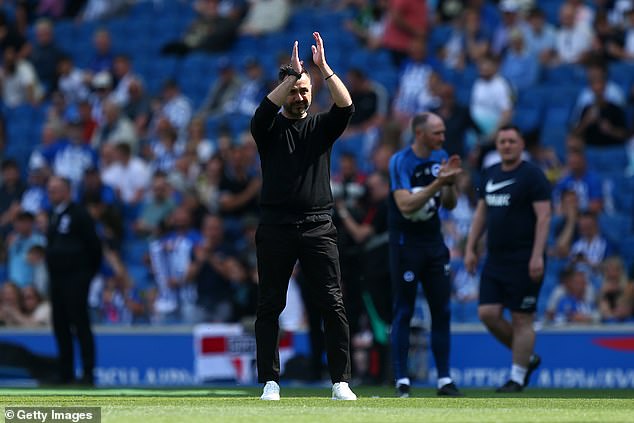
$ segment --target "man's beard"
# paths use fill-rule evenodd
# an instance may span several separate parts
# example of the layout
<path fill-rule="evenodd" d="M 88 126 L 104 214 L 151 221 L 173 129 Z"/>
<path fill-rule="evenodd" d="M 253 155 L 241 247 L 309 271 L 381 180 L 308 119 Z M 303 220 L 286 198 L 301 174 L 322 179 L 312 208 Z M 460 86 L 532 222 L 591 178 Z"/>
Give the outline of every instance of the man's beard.
<path fill-rule="evenodd" d="M 308 109 L 310 105 L 307 101 L 302 101 L 300 102 L 296 102 L 291 104 L 289 110 L 287 110 L 288 114 L 292 116 L 298 117 L 298 118 L 303 116 L 305 112 L 307 112 Z"/>

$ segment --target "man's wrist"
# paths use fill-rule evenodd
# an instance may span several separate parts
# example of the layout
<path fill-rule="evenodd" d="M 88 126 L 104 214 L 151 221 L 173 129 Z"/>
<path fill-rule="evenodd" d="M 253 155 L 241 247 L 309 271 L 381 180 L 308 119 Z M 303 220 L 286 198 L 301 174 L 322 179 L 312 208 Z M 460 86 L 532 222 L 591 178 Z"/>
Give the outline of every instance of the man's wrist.
<path fill-rule="evenodd" d="M 290 68 L 286 70 L 286 74 L 289 76 L 294 76 L 298 80 L 300 79 L 303 72 L 303 70 L 299 72 L 292 68 Z"/>

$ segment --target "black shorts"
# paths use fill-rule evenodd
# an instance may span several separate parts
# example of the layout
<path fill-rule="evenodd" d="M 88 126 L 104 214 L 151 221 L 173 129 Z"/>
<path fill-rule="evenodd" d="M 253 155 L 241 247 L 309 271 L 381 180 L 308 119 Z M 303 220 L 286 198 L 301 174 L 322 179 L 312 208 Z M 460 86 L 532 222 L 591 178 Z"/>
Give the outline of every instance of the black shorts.
<path fill-rule="evenodd" d="M 506 308 L 514 312 L 532 313 L 536 311 L 539 293 L 542 286 L 542 281 L 536 282 L 530 278 L 528 261 L 521 261 L 493 262 L 489 260 L 485 263 L 481 276 L 479 300 L 479 305 L 492 304 L 501 304 Z"/>

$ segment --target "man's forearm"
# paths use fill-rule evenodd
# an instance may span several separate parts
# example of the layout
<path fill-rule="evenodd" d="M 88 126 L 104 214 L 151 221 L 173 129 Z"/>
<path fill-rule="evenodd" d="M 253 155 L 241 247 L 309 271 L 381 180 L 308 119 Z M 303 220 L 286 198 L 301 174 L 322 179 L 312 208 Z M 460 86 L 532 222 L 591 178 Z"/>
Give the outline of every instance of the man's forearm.
<path fill-rule="evenodd" d="M 293 86 L 297 82 L 297 78 L 295 76 L 289 75 L 272 90 L 267 96 L 270 101 L 279 107 L 283 105 L 285 100 Z"/>
<path fill-rule="evenodd" d="M 352 104 L 352 100 L 348 90 L 347 89 L 344 84 L 335 72 L 326 64 L 322 69 L 320 69 L 323 78 L 327 78 L 326 83 L 330 92 L 332 98 L 335 104 L 339 107 L 347 107 Z"/>

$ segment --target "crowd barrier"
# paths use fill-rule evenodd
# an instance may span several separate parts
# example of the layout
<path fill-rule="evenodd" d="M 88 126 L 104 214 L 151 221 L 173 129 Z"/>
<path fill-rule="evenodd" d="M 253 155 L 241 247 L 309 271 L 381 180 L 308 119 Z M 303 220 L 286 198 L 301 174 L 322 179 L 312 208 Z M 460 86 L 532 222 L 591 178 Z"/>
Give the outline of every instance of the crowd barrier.
<path fill-rule="evenodd" d="M 256 383 L 255 372 L 255 341 L 253 335 L 244 331 L 240 325 L 213 325 L 144 327 L 142 328 L 96 327 L 97 360 L 96 377 L 97 386 L 108 387 L 192 386 L 225 382 L 247 385 Z M 538 331 L 536 350 L 542 357 L 542 365 L 532 378 L 532 386 L 547 388 L 634 388 L 634 325 L 621 326 L 592 326 L 545 328 Z M 452 349 L 451 354 L 452 376 L 460 387 L 492 387 L 502 385 L 509 377 L 510 353 L 499 345 L 480 325 L 454 325 L 452 329 Z M 56 354 L 55 342 L 49 330 L 16 330 L 5 328 L 0 330 L 0 342 L 21 346 L 38 355 L 52 356 Z M 295 355 L 308 353 L 307 333 L 295 333 L 281 336 L 281 365 Z M 8 369 L 6 363 L 0 363 L 0 370 L 5 384 L 28 383 L 28 374 L 17 369 Z M 428 380 L 416 381 L 423 386 L 435 380 L 435 370 L 431 354 L 427 353 Z"/>

